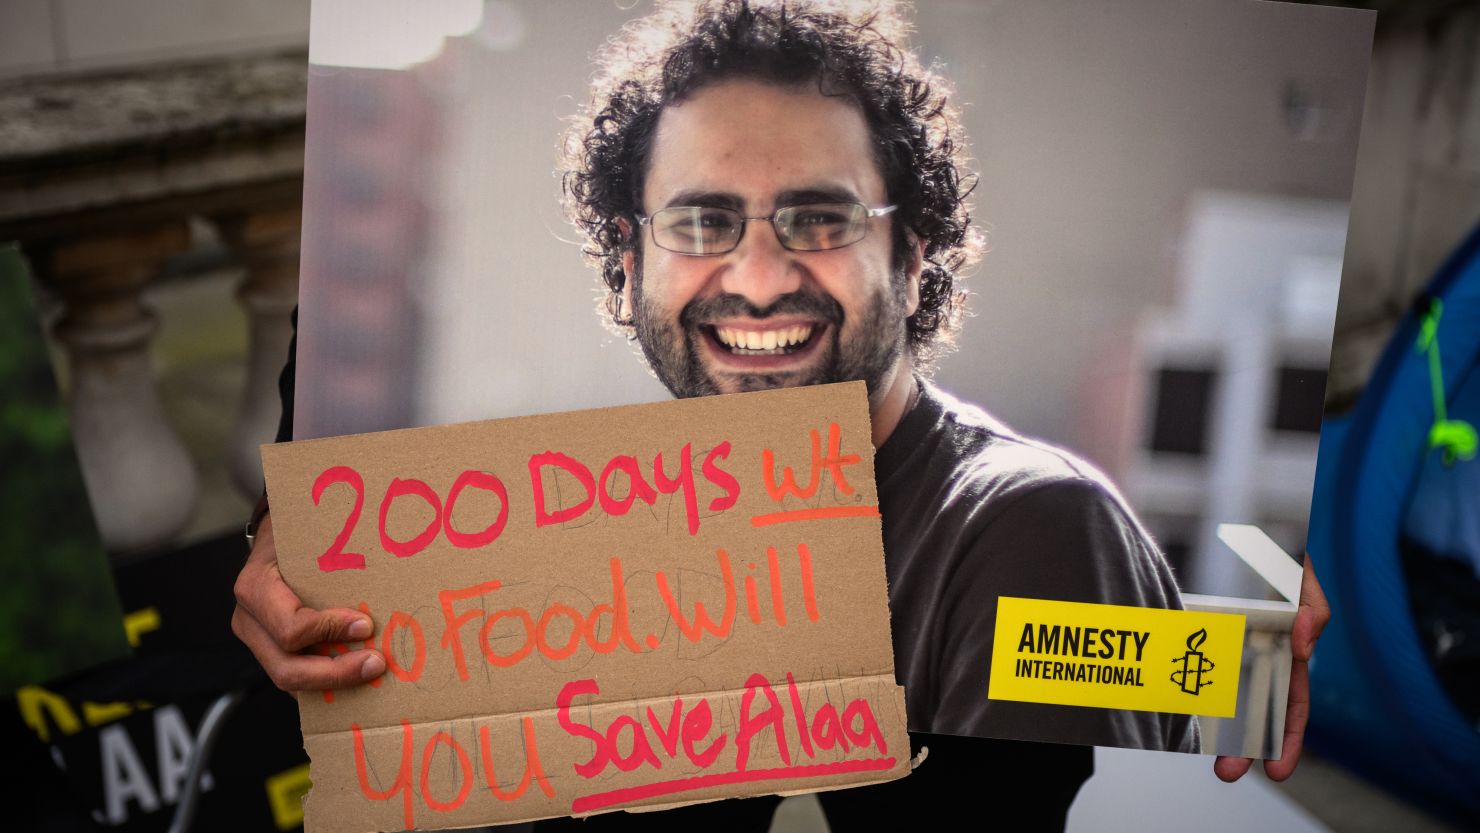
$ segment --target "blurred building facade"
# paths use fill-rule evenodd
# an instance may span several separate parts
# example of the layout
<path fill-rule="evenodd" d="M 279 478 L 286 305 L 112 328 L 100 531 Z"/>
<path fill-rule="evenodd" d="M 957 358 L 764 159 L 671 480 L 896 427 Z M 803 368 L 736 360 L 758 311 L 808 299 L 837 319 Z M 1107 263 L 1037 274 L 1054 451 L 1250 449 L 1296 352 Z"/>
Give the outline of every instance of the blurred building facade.
<path fill-rule="evenodd" d="M 1378 26 L 1367 92 L 1327 399 L 1330 409 L 1345 411 L 1360 393 L 1392 331 L 1446 257 L 1480 221 L 1480 37 L 1480 4 L 1446 0 L 1382 1 L 1352 5 L 1379 9 Z"/>

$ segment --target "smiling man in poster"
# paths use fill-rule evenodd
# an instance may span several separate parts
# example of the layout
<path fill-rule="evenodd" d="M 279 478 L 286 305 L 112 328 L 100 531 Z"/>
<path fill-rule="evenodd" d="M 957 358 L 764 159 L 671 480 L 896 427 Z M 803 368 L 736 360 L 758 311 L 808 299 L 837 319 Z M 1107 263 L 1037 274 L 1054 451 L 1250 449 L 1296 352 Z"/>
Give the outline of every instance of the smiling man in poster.
<path fill-rule="evenodd" d="M 964 309 L 958 278 L 980 255 L 981 241 L 966 204 L 976 182 L 964 166 L 965 141 L 948 81 L 909 52 L 904 10 L 894 3 L 819 3 L 673 2 L 624 30 L 598 54 L 593 96 L 566 144 L 566 206 L 603 278 L 607 323 L 635 339 L 654 374 L 676 398 L 858 380 L 867 383 L 884 537 L 897 678 L 905 686 L 910 729 L 921 734 L 962 735 L 1198 752 L 1198 722 L 1188 714 L 1019 702 L 987 697 L 999 596 L 1174 610 L 1182 607 L 1178 586 L 1162 554 L 1119 492 L 1096 468 L 1067 451 L 1025 436 L 928 381 L 934 358 L 950 345 Z M 940 762 L 901 782 L 824 795 L 823 805 L 834 827 L 910 812 L 917 801 L 948 808 L 985 784 L 1006 785 L 1050 827 L 1059 826 L 1089 768 L 1089 748 L 932 737 Z M 298 653 L 322 641 L 365 639 L 375 626 L 356 611 L 304 609 L 278 575 L 267 516 L 239 583 L 234 627 L 281 688 L 299 691 L 353 685 L 382 675 L 386 661 L 372 650 L 327 657 Z M 720 829 L 765 829 L 775 800 L 685 808 L 657 817 L 606 816 L 589 824 L 702 824 Z M 1309 573 L 1294 639 L 1297 660 L 1305 660 L 1328 614 Z M 1285 755 L 1276 778 L 1293 769 L 1303 728 L 1303 666 L 1292 677 Z M 1219 759 L 1219 775 L 1236 779 L 1248 764 Z"/>

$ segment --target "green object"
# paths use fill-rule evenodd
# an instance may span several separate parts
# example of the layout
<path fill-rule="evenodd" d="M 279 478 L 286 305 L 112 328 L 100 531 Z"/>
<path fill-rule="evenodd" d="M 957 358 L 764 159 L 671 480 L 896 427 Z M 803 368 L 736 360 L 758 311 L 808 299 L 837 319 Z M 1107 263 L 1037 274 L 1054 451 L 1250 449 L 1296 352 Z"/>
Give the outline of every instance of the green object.
<path fill-rule="evenodd" d="M 78 460 L 31 294 L 25 265 L 15 247 L 0 244 L 0 665 L 0 695 L 23 685 L 37 684 L 128 654 L 120 605 L 85 490 Z"/>
<path fill-rule="evenodd" d="M 1431 301 L 1420 322 L 1420 334 L 1417 342 L 1416 349 L 1427 354 L 1435 418 L 1428 435 L 1428 449 L 1442 448 L 1445 465 L 1452 465 L 1458 460 L 1473 460 L 1477 453 L 1477 432 L 1473 425 L 1463 420 L 1448 420 L 1438 338 L 1439 325 L 1443 310 L 1443 302 L 1436 298 Z"/>

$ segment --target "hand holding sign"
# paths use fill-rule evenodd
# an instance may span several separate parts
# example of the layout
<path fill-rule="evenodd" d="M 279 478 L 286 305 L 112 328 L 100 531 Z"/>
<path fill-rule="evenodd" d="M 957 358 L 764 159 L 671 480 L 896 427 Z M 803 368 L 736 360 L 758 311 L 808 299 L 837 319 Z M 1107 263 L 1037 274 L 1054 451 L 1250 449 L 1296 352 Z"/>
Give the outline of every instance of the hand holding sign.
<path fill-rule="evenodd" d="M 317 610 L 307 607 L 284 581 L 279 570 L 270 514 L 259 525 L 253 549 L 234 586 L 237 603 L 232 619 L 232 631 L 247 645 L 277 687 L 287 692 L 347 687 L 377 678 L 386 671 L 383 657 L 371 648 L 331 656 L 298 653 L 315 645 L 370 638 L 374 626 L 369 616 L 359 611 L 343 608 Z"/>
<path fill-rule="evenodd" d="M 836 788 L 898 778 L 909 771 L 903 690 L 895 683 L 877 492 L 864 385 L 851 383 L 268 446 L 263 453 L 283 565 L 280 578 L 270 548 L 255 553 L 240 585 L 239 630 L 283 687 L 325 686 L 299 698 L 314 787 L 306 804 L 309 831 L 468 826 L 773 792 Z M 328 690 L 348 680 L 374 650 L 391 672 L 362 687 Z M 293 657 L 287 652 L 325 638 L 336 657 Z M 350 631 L 360 613 L 381 623 L 374 635 Z"/>

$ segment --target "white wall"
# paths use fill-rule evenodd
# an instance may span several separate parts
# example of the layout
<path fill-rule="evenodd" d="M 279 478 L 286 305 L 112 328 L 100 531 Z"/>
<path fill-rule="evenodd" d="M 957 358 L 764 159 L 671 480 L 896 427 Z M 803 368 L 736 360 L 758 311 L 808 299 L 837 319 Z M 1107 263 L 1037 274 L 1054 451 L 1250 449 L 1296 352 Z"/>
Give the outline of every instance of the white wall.
<path fill-rule="evenodd" d="M 0 78 L 73 70 L 135 65 L 154 61 L 196 57 L 279 46 L 305 45 L 308 37 L 309 0 L 41 0 L 5 0 L 0 5 Z"/>

